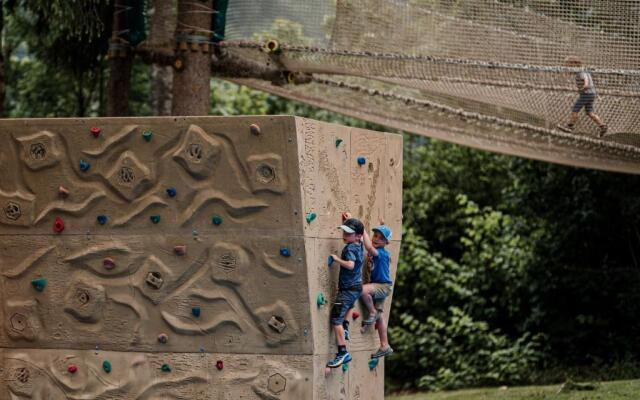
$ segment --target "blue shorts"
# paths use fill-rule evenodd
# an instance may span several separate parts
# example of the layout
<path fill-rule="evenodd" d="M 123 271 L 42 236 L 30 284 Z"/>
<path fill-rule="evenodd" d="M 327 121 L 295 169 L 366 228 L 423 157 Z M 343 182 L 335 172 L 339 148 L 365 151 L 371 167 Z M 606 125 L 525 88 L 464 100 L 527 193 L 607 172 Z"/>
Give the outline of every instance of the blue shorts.
<path fill-rule="evenodd" d="M 345 316 L 350 308 L 352 308 L 361 295 L 362 291 L 361 286 L 360 289 L 355 288 L 354 290 L 339 290 L 337 294 L 335 302 L 332 308 L 331 315 L 331 324 L 335 326 L 338 325 L 342 325 Z"/>
<path fill-rule="evenodd" d="M 594 109 L 594 105 L 596 94 L 594 93 L 580 93 L 579 97 L 576 101 L 572 108 L 572 112 L 578 113 L 584 106 L 586 113 L 592 113 Z"/>

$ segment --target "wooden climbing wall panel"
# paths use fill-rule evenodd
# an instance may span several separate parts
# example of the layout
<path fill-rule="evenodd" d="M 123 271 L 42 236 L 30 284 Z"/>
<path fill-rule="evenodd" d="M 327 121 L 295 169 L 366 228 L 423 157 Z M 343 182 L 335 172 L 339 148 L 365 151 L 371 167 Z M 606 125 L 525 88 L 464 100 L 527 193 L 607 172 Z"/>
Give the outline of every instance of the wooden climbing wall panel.
<path fill-rule="evenodd" d="M 322 292 L 330 302 L 337 289 L 337 266 L 327 267 L 327 255 L 341 251 L 340 213 L 350 211 L 370 226 L 385 217 L 396 235 L 390 246 L 395 276 L 401 231 L 401 137 L 284 116 L 280 117 L 215 117 L 0 120 L 0 399 L 87 399 L 132 399 L 155 398 L 196 399 L 294 399 L 383 398 L 383 364 L 369 371 L 368 356 L 378 345 L 375 331 L 364 334 L 353 328 L 353 360 L 348 371 L 337 370 L 325 377 L 324 365 L 336 348 L 329 324 L 330 305 L 317 306 L 317 295 Z"/>

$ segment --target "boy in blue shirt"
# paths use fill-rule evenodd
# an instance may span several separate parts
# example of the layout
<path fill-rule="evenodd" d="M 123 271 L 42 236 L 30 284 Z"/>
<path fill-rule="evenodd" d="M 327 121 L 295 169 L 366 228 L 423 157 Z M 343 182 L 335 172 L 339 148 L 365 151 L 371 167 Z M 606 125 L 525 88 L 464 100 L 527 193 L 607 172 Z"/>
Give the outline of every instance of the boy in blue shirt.
<path fill-rule="evenodd" d="M 363 321 L 363 333 L 368 326 L 375 324 L 378 331 L 380 342 L 380 347 L 375 353 L 371 355 L 371 358 L 378 358 L 391 355 L 393 351 L 388 342 L 387 329 L 383 313 L 383 304 L 385 299 L 391 294 L 393 282 L 390 278 L 389 266 L 390 262 L 390 257 L 388 252 L 385 247 L 391 239 L 392 235 L 391 229 L 385 225 L 381 225 L 372 229 L 374 238 L 370 238 L 366 231 L 363 234 L 364 245 L 369 255 L 372 259 L 373 265 L 371 272 L 371 282 L 364 285 L 361 297 L 369 312 L 368 318 Z"/>
<path fill-rule="evenodd" d="M 345 331 L 344 333 L 343 321 L 347 313 L 353 306 L 360 296 L 362 292 L 362 267 L 364 260 L 364 252 L 363 245 L 361 241 L 364 233 L 364 227 L 361 221 L 354 218 L 350 218 L 345 220 L 339 228 L 343 230 L 343 240 L 346 245 L 343 249 L 341 257 L 331 254 L 332 259 L 340 265 L 340 269 L 338 286 L 338 292 L 331 313 L 331 321 L 335 334 L 338 347 L 338 352 L 335 358 L 327 363 L 327 367 L 332 368 L 336 368 L 351 361 L 352 357 L 346 350 Z"/>

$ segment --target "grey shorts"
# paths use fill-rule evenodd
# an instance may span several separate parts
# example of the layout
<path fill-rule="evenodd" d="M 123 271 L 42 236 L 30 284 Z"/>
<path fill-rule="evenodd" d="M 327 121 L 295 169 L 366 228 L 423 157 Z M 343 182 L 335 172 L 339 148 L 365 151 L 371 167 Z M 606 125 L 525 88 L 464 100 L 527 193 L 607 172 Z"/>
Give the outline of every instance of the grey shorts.
<path fill-rule="evenodd" d="M 376 309 L 382 309 L 385 300 L 392 292 L 392 284 L 376 283 L 371 283 L 374 289 L 371 294 L 375 304 Z"/>
<path fill-rule="evenodd" d="M 594 105 L 596 97 L 596 93 L 580 93 L 579 97 L 576 101 L 572 108 L 572 112 L 578 113 L 584 106 L 586 113 L 592 113 L 594 109 Z"/>
<path fill-rule="evenodd" d="M 341 325 L 343 321 L 345 316 L 350 308 L 352 308 L 361 295 L 363 289 L 359 289 L 351 290 L 339 290 L 337 294 L 336 299 L 331 311 L 331 324 L 335 326 L 336 325 Z"/>

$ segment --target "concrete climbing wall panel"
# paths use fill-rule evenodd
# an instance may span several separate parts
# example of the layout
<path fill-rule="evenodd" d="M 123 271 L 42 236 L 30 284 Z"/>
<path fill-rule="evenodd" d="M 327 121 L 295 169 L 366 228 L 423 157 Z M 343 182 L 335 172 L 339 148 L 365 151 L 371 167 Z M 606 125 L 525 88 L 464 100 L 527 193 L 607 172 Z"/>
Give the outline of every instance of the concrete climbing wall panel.
<path fill-rule="evenodd" d="M 325 375 L 323 366 L 336 350 L 329 324 L 329 304 L 317 306 L 318 293 L 331 302 L 337 287 L 338 266 L 327 267 L 328 254 L 341 252 L 340 214 L 347 210 L 366 219 L 388 218 L 399 240 L 401 195 L 401 137 L 359 130 L 292 117 L 49 119 L 0 121 L 0 382 L 0 399 L 62 398 L 137 399 L 276 399 L 383 398 L 383 363 L 370 374 L 366 360 L 378 343 L 374 333 L 353 336 L 354 360 L 348 370 Z M 353 136 L 360 152 L 373 164 L 358 165 Z M 399 242 L 393 241 L 393 270 L 394 274 Z M 397 156 L 392 169 L 381 168 Z"/>

